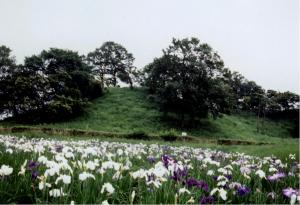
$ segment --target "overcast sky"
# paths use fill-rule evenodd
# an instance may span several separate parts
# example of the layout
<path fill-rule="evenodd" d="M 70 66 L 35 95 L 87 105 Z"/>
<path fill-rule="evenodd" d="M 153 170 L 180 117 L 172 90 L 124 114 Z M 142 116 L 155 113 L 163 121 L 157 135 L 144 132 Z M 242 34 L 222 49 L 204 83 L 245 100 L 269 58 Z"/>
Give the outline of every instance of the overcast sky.
<path fill-rule="evenodd" d="M 65 48 L 75 50 L 82 54 L 86 54 L 98 47 L 105 41 L 115 41 L 126 47 L 136 57 L 135 66 L 142 67 L 151 62 L 154 57 L 159 57 L 162 53 L 162 49 L 170 44 L 172 37 L 180 38 L 187 37 L 196 37 L 212 46 L 222 56 L 226 66 L 244 75 L 247 79 L 255 81 L 266 89 L 273 89 L 281 91 L 288 90 L 299 93 L 300 47 L 300 35 L 299 20 L 300 7 L 299 0 L 165 0 L 47 0 L 0 0 L 0 45 L 3 44 L 11 48 L 19 63 L 23 62 L 24 57 L 39 53 L 42 50 L 51 47 Z"/>

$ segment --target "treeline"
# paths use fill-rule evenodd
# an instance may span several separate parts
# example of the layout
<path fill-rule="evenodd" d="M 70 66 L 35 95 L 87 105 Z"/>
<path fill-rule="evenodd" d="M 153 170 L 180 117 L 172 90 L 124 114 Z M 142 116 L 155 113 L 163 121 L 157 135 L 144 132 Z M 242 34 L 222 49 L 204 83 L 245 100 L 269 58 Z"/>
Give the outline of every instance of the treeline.
<path fill-rule="evenodd" d="M 23 64 L 17 65 L 15 59 L 11 54 L 11 49 L 5 46 L 0 46 L 0 113 L 10 113 L 17 120 L 23 122 L 50 122 L 54 121 L 65 120 L 82 114 L 84 106 L 91 100 L 102 95 L 105 86 L 117 86 L 117 79 L 126 83 L 132 85 L 135 73 L 135 69 L 133 65 L 134 58 L 125 48 L 120 45 L 113 42 L 106 42 L 99 48 L 85 56 L 80 56 L 77 52 L 54 48 L 42 51 L 40 54 L 26 57 Z"/>
<path fill-rule="evenodd" d="M 148 88 L 150 98 L 154 100 L 163 112 L 167 115 L 175 116 L 182 126 L 193 126 L 198 119 L 207 117 L 211 115 L 215 118 L 219 117 L 224 113 L 230 113 L 234 111 L 245 111 L 255 113 L 260 120 L 266 117 L 277 118 L 287 118 L 296 120 L 294 132 L 298 135 L 299 123 L 298 117 L 299 111 L 299 95 L 289 92 L 279 92 L 272 90 L 265 90 L 254 82 L 246 79 L 237 72 L 233 72 L 226 68 L 222 59 L 208 44 L 202 43 L 196 38 L 173 39 L 172 44 L 164 50 L 162 56 L 154 59 L 150 64 L 139 70 L 133 65 L 134 57 L 122 45 L 112 42 L 107 42 L 85 56 L 80 56 L 77 52 L 53 48 L 49 50 L 42 51 L 40 54 L 25 58 L 24 64 L 17 65 L 8 47 L 0 46 L 0 111 L 11 112 L 15 118 L 25 121 L 50 121 L 63 120 L 81 114 L 85 105 L 92 99 L 103 95 L 105 87 L 118 86 L 118 81 L 128 84 L 131 88 L 135 85 L 141 85 Z"/>
<path fill-rule="evenodd" d="M 167 48 L 163 50 L 163 55 L 152 62 L 144 68 L 142 83 L 149 88 L 149 91 L 165 113 L 175 113 L 183 125 L 193 126 L 193 123 L 197 121 L 197 118 L 206 117 L 210 114 L 215 118 L 221 116 L 222 113 L 230 113 L 234 111 L 245 111 L 254 113 L 258 116 L 257 131 L 261 131 L 260 120 L 266 117 L 277 118 L 287 118 L 295 121 L 295 125 L 292 131 L 297 137 L 299 134 L 299 95 L 289 92 L 279 92 L 272 90 L 265 90 L 254 82 L 246 79 L 237 72 L 233 72 L 224 67 L 224 63 L 220 56 L 207 44 L 201 42 L 196 38 L 186 39 L 181 40 L 173 39 L 172 44 Z"/>

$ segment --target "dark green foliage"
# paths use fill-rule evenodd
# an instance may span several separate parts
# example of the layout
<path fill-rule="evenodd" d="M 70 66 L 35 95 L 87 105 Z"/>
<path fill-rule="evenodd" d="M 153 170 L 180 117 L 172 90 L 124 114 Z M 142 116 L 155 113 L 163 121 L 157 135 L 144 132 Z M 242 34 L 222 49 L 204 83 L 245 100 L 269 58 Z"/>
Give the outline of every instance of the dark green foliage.
<path fill-rule="evenodd" d="M 299 137 L 299 95 L 289 92 L 278 92 L 273 90 L 269 90 L 265 91 L 262 87 L 256 84 L 255 82 L 246 80 L 242 75 L 236 72 L 232 72 L 228 69 L 223 69 L 223 81 L 228 84 L 232 88 L 233 94 L 233 101 L 234 99 L 233 108 L 237 111 L 243 111 L 252 112 L 256 114 L 257 118 L 257 132 L 262 132 L 264 125 L 266 117 L 274 119 L 287 119 L 295 123 L 290 130 L 290 134 L 295 137 Z"/>
<path fill-rule="evenodd" d="M 186 116 L 188 116 L 190 120 L 189 125 L 193 123 L 195 118 L 206 118 L 210 112 L 214 117 L 218 117 L 222 113 L 229 113 L 231 104 L 230 87 L 225 84 L 220 78 L 221 71 L 223 67 L 223 62 L 217 53 L 213 51 L 209 45 L 205 44 L 201 44 L 199 40 L 195 38 L 179 40 L 173 39 L 172 45 L 163 51 L 163 56 L 154 60 L 154 61 L 145 68 L 145 84 L 149 89 L 150 93 L 154 94 L 156 100 L 159 104 L 164 112 L 172 112 L 177 114 L 180 116 L 181 122 L 184 122 Z"/>
<path fill-rule="evenodd" d="M 16 119 L 26 122 L 32 122 L 64 120 L 73 116 L 79 115 L 83 110 L 83 106 L 87 104 L 87 101 L 96 97 L 102 95 L 102 89 L 100 83 L 95 80 L 91 73 L 91 68 L 84 63 L 82 57 L 79 56 L 77 52 L 53 48 L 47 51 L 42 51 L 41 54 L 32 56 L 25 59 L 24 65 L 15 66 L 7 71 L 8 75 L 3 79 L 6 84 L 4 89 L 5 101 L 3 104 L 3 108 L 11 112 Z"/>
<path fill-rule="evenodd" d="M 5 46 L 0 46 L 0 113 L 4 112 L 5 110 L 5 105 L 7 102 L 10 95 L 9 91 L 7 88 L 7 87 L 12 86 L 9 82 L 10 82 L 12 78 L 11 73 L 17 66 L 15 62 L 15 60 L 13 56 L 11 56 L 11 49 Z"/>
<path fill-rule="evenodd" d="M 128 134 L 127 134 L 125 138 L 129 139 L 142 140 L 149 140 L 152 138 L 144 132 L 142 131 L 138 131 L 140 132 L 135 132 Z"/>
<path fill-rule="evenodd" d="M 105 84 L 108 86 L 112 85 L 113 87 L 117 87 L 117 78 L 123 82 L 129 84 L 132 88 L 137 73 L 133 64 L 134 58 L 132 54 L 130 53 L 121 45 L 111 41 L 104 43 L 101 47 L 96 49 L 95 51 L 91 52 L 87 55 L 87 62 L 93 67 L 95 72 L 99 75 L 103 88 Z"/>

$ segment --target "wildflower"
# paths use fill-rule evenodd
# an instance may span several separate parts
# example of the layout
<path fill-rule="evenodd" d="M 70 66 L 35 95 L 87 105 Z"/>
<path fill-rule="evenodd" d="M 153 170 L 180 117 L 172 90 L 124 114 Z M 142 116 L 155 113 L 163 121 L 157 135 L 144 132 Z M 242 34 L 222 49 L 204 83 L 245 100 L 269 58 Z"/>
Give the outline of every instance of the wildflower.
<path fill-rule="evenodd" d="M 146 173 L 144 169 L 139 169 L 141 170 L 137 170 L 136 172 L 131 173 L 131 175 L 133 178 L 134 179 L 147 177 Z"/>
<path fill-rule="evenodd" d="M 53 189 L 49 191 L 49 195 L 55 198 L 62 196 L 65 196 L 67 194 L 63 193 L 62 188 L 60 189 Z"/>
<path fill-rule="evenodd" d="M 188 187 L 196 186 L 197 188 L 201 188 L 207 192 L 209 191 L 209 189 L 208 184 L 204 181 L 200 180 L 196 180 L 196 179 L 192 177 L 188 179 L 187 178 L 186 183 Z"/>
<path fill-rule="evenodd" d="M 64 184 L 70 184 L 71 182 L 71 176 L 67 175 L 61 175 L 56 179 L 55 184 L 59 184 L 57 183 L 62 180 Z"/>
<path fill-rule="evenodd" d="M 258 170 L 254 173 L 257 175 L 261 178 L 265 178 L 266 177 L 265 172 L 261 170 Z"/>
<path fill-rule="evenodd" d="M 285 177 L 286 176 L 285 173 L 281 172 L 274 174 L 270 176 L 268 176 L 268 180 L 273 181 L 278 180 Z"/>
<path fill-rule="evenodd" d="M 26 170 L 25 168 L 27 164 L 27 160 L 25 160 L 23 164 L 22 164 L 19 172 L 18 175 L 24 175 Z"/>
<path fill-rule="evenodd" d="M 176 192 L 174 199 L 174 204 L 176 205 L 178 200 L 178 194 Z"/>
<path fill-rule="evenodd" d="M 283 189 L 283 195 L 289 198 L 294 194 L 297 194 L 297 190 L 293 189 L 289 187 L 285 189 Z"/>
<path fill-rule="evenodd" d="M 239 195 L 240 196 L 244 196 L 250 193 L 251 191 L 251 189 L 243 185 L 244 186 L 239 187 L 237 191 Z"/>
<path fill-rule="evenodd" d="M 150 185 L 151 185 L 151 184 L 155 186 L 157 188 L 158 188 L 162 185 L 160 181 L 154 180 L 150 180 L 152 181 L 149 181 L 145 184 Z"/>
<path fill-rule="evenodd" d="M 172 179 L 176 181 L 180 181 L 182 178 L 186 177 L 188 173 L 188 169 L 185 167 L 183 170 L 179 169 L 178 169 L 175 171 L 173 173 Z"/>
<path fill-rule="evenodd" d="M 233 182 L 229 184 L 229 188 L 232 189 L 236 189 L 242 186 L 240 183 L 236 182 Z"/>
<path fill-rule="evenodd" d="M 188 204 L 194 204 L 195 203 L 195 199 L 192 197 L 185 203 Z"/>
<path fill-rule="evenodd" d="M 279 170 L 275 169 L 277 168 L 271 167 L 269 168 L 269 172 L 277 172 Z"/>
<path fill-rule="evenodd" d="M 6 153 L 12 154 L 13 152 L 14 151 L 10 148 L 8 149 L 6 149 Z"/>
<path fill-rule="evenodd" d="M 133 191 L 131 195 L 130 202 L 130 204 L 134 204 L 133 203 L 135 196 L 135 191 Z"/>
<path fill-rule="evenodd" d="M 41 190 L 42 190 L 46 188 L 47 187 L 49 187 L 50 189 L 51 186 L 52 185 L 43 181 L 40 181 L 38 186 L 40 191 Z"/>
<path fill-rule="evenodd" d="M 290 198 L 290 204 L 293 205 L 295 204 L 296 200 L 299 201 L 300 201 L 299 195 L 298 198 L 296 194 L 293 194 Z"/>
<path fill-rule="evenodd" d="M 38 162 L 45 164 L 47 164 L 45 163 L 49 160 L 44 156 L 41 156 L 38 158 Z"/>
<path fill-rule="evenodd" d="M 180 188 L 178 192 L 179 192 L 179 196 L 181 194 L 188 193 L 186 194 L 191 194 L 190 191 L 185 188 Z"/>
<path fill-rule="evenodd" d="M 107 190 L 108 194 L 113 194 L 115 190 L 111 184 L 109 183 L 104 183 L 103 187 L 102 185 L 101 193 L 104 193 L 105 190 L 106 192 Z"/>
<path fill-rule="evenodd" d="M 55 145 L 55 151 L 59 153 L 60 152 L 62 152 L 63 148 L 63 146 L 61 145 Z"/>
<path fill-rule="evenodd" d="M 30 161 L 28 165 L 29 170 L 33 170 L 33 169 L 38 167 L 39 165 L 39 163 L 34 161 Z"/>
<path fill-rule="evenodd" d="M 87 169 L 91 170 L 95 170 L 95 169 L 97 165 L 98 164 L 91 161 L 88 161 L 85 166 L 86 166 Z"/>
<path fill-rule="evenodd" d="M 214 202 L 214 197 L 212 196 L 206 196 L 208 197 L 205 196 L 204 195 L 200 201 L 200 204 L 213 204 Z"/>
<path fill-rule="evenodd" d="M 250 169 L 247 167 L 241 167 L 240 170 L 242 174 L 246 174 L 249 175 L 251 173 L 251 169 Z"/>
<path fill-rule="evenodd" d="M 73 158 L 74 160 L 74 154 L 71 152 L 67 152 L 66 154 L 65 152 L 65 157 L 69 159 L 69 158 Z"/>
<path fill-rule="evenodd" d="M 0 169 L 0 176 L 7 176 L 11 174 L 12 174 L 13 170 L 14 169 L 7 165 L 2 165 Z"/>
<path fill-rule="evenodd" d="M 166 168 L 168 168 L 168 167 L 171 161 L 172 163 L 173 159 L 169 156 L 167 155 L 163 155 L 162 158 L 163 163 Z"/>
<path fill-rule="evenodd" d="M 289 154 L 289 158 L 292 160 L 295 160 L 296 159 L 295 154 Z"/>
<path fill-rule="evenodd" d="M 106 200 L 104 201 L 102 201 L 101 205 L 109 205 L 108 201 Z"/>
<path fill-rule="evenodd" d="M 210 176 L 214 175 L 214 171 L 212 170 L 208 170 L 207 175 Z"/>
<path fill-rule="evenodd" d="M 150 155 L 147 159 L 149 162 L 153 164 L 154 162 L 155 164 L 156 159 L 155 161 L 155 157 L 151 156 Z"/>
<path fill-rule="evenodd" d="M 39 172 L 37 171 L 33 171 L 32 174 L 32 178 L 33 180 L 37 179 L 38 175 L 39 177 Z"/>
<path fill-rule="evenodd" d="M 84 181 L 89 178 L 91 178 L 95 180 L 95 176 L 92 174 L 86 172 L 82 172 L 84 173 L 79 174 L 79 179 L 80 181 Z"/>
<path fill-rule="evenodd" d="M 273 199 L 274 200 L 276 196 L 276 193 L 274 192 L 269 192 L 267 195 L 267 197 Z"/>
<path fill-rule="evenodd" d="M 215 194 L 217 191 L 219 194 L 219 195 L 222 199 L 222 200 L 226 201 L 227 199 L 227 194 L 226 190 L 225 190 L 222 188 L 214 188 L 211 192 L 210 194 L 211 196 Z"/>

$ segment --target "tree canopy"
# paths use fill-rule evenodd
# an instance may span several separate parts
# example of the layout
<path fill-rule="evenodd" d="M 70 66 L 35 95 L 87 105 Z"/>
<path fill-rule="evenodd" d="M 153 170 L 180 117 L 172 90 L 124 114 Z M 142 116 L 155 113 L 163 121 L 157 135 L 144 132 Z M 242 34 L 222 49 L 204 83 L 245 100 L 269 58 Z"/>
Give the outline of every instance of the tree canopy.
<path fill-rule="evenodd" d="M 111 41 L 107 41 L 99 48 L 95 49 L 95 51 L 91 52 L 87 55 L 87 61 L 90 65 L 94 67 L 94 71 L 99 74 L 103 87 L 105 84 L 110 87 L 110 85 L 115 87 L 117 84 L 117 79 L 123 82 L 128 84 L 132 87 L 133 83 L 133 79 L 135 76 L 135 67 L 133 66 L 134 58 L 132 54 L 130 53 L 121 45 Z"/>
<path fill-rule="evenodd" d="M 25 58 L 24 65 L 13 66 L 7 69 L 7 74 L 4 78 L 5 85 L 1 89 L 5 99 L 2 105 L 3 109 L 7 109 L 20 119 L 27 121 L 49 121 L 60 120 L 80 114 L 84 105 L 86 104 L 88 100 L 96 97 L 102 95 L 102 89 L 100 83 L 95 80 L 91 73 L 91 68 L 83 62 L 82 57 L 76 52 L 61 49 L 51 48 L 50 50 L 41 52 L 41 54 Z"/>
<path fill-rule="evenodd" d="M 163 50 L 163 57 L 157 58 L 144 69 L 145 75 L 145 85 L 149 87 L 149 91 L 154 95 L 157 102 L 165 112 L 173 112 L 180 116 L 181 121 L 183 121 L 186 114 L 191 119 L 206 117 L 210 112 L 215 118 L 222 112 L 228 112 L 231 105 L 231 97 L 228 93 L 231 88 L 220 80 L 221 72 L 224 64 L 220 57 L 208 44 L 202 43 L 196 38 L 186 39 L 181 40 L 173 39 L 172 43 L 167 49 Z"/>

